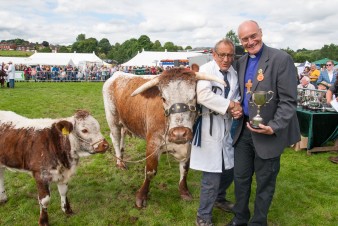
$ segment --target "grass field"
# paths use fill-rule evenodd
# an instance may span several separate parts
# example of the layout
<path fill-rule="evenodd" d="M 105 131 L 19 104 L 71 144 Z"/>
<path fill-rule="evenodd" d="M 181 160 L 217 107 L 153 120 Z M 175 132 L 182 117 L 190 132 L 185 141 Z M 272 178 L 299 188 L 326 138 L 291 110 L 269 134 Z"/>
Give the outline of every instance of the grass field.
<path fill-rule="evenodd" d="M 27 57 L 31 56 L 34 52 L 23 51 L 9 50 L 0 50 L 0 56 L 11 57 Z"/>
<path fill-rule="evenodd" d="M 178 225 L 194 225 L 197 209 L 199 204 L 200 172 L 190 170 L 188 177 L 188 185 L 194 197 L 193 201 L 187 202 L 180 199 L 178 191 L 178 185 L 179 175 L 178 164 L 172 157 L 163 155 L 160 161 L 158 174 L 152 182 L 150 190 L 150 198 L 145 209 L 139 210 L 134 207 L 135 193 L 142 183 L 144 175 L 144 163 L 129 164 L 127 172 L 115 169 L 115 160 L 112 152 L 101 155 L 95 155 L 81 159 L 78 170 L 69 184 L 69 191 L 68 196 L 75 214 L 68 218 L 61 210 L 59 195 L 55 183 L 51 187 L 52 200 L 48 209 L 50 224 L 62 226 L 69 225 L 151 225 L 155 226 Z M 281 159 L 281 170 L 278 177 L 276 193 L 269 214 L 269 225 L 288 226 L 333 226 L 338 225 L 338 181 L 337 176 L 338 166 L 329 162 L 326 158 L 336 154 L 330 153 L 321 153 L 308 156 L 305 151 L 296 152 L 291 149 L 286 149 Z M 109 132 L 105 117 L 101 91 L 103 83 L 91 83 L 87 82 L 75 83 L 19 82 L 14 89 L 0 88 L 0 109 L 14 111 L 26 117 L 38 118 L 45 117 L 51 118 L 72 116 L 76 109 L 88 109 L 100 123 L 102 132 L 110 143 Z M 8 202 L 0 206 L 0 225 L 37 225 L 39 212 L 35 182 L 28 174 L 6 171 L 5 178 L 8 198 Z M 145 142 L 136 138 L 127 139 L 126 156 L 134 160 L 143 158 L 145 151 Z M 214 209 L 214 225 L 224 225 L 231 220 L 233 215 Z M 234 201 L 233 184 L 229 192 L 229 198 Z M 253 209 L 253 198 L 249 207 Z"/>

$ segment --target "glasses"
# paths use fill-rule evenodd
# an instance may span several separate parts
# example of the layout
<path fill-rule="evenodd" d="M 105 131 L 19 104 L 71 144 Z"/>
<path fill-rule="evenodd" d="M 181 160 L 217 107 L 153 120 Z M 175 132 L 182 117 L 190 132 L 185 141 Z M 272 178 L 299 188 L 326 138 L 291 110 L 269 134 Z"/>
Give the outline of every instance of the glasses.
<path fill-rule="evenodd" d="M 332 66 L 332 64 L 326 64 L 326 66 Z"/>
<path fill-rule="evenodd" d="M 249 39 L 253 40 L 257 38 L 258 37 L 258 33 L 255 33 L 249 36 L 250 37 L 241 38 L 241 41 L 245 43 L 246 43 L 250 40 Z"/>
<path fill-rule="evenodd" d="M 222 60 L 226 57 L 229 58 L 233 58 L 234 56 L 234 54 L 228 54 L 224 53 L 220 54 L 216 52 L 217 56 Z"/>

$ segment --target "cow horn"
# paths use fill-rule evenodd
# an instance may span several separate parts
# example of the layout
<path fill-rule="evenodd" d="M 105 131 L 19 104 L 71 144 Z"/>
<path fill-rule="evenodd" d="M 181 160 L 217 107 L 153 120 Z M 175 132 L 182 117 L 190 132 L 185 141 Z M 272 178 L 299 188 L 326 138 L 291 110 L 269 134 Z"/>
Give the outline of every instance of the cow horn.
<path fill-rule="evenodd" d="M 226 84 L 224 80 L 217 77 L 213 75 L 209 75 L 199 72 L 195 72 L 196 76 L 196 79 L 199 80 L 206 80 L 213 81 L 223 84 L 225 87 L 226 85 Z"/>
<path fill-rule="evenodd" d="M 132 96 L 134 96 L 152 87 L 156 86 L 159 82 L 159 77 L 156 77 L 147 82 L 142 85 L 135 90 L 131 95 Z"/>

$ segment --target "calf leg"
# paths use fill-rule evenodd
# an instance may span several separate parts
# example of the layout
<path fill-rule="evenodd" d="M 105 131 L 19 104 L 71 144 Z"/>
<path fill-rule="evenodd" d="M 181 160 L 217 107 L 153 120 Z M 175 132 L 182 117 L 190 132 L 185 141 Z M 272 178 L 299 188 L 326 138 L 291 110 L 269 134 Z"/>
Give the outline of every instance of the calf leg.
<path fill-rule="evenodd" d="M 183 200 L 191 201 L 193 197 L 189 191 L 187 184 L 187 176 L 189 168 L 190 159 L 185 160 L 187 161 L 181 161 L 180 164 L 180 174 L 179 189 L 180 195 Z"/>
<path fill-rule="evenodd" d="M 34 177 L 35 177 L 36 182 L 38 191 L 38 198 L 40 206 L 40 212 L 39 225 L 41 226 L 45 226 L 49 225 L 48 218 L 48 214 L 47 210 L 50 200 L 50 195 L 49 184 L 47 181 L 43 181 L 40 177 L 40 173 L 35 173 Z"/>
<path fill-rule="evenodd" d="M 73 212 L 70 206 L 70 204 L 67 196 L 68 188 L 68 184 L 66 183 L 58 183 L 57 185 L 61 200 L 61 207 L 62 211 L 69 215 L 73 214 Z"/>
<path fill-rule="evenodd" d="M 4 174 L 5 168 L 1 167 L 0 168 L 0 203 L 4 203 L 7 202 L 7 197 L 4 185 Z"/>
<path fill-rule="evenodd" d="M 147 145 L 147 150 L 146 155 L 147 157 L 145 171 L 145 179 L 141 187 L 137 192 L 136 195 L 136 206 L 137 208 L 141 208 L 146 206 L 146 202 L 148 195 L 150 183 L 153 178 L 156 174 L 157 172 L 158 160 L 159 156 L 158 153 L 154 154 L 153 153 L 154 151 L 158 151 L 158 147 L 154 145 L 152 146 L 148 144 Z"/>

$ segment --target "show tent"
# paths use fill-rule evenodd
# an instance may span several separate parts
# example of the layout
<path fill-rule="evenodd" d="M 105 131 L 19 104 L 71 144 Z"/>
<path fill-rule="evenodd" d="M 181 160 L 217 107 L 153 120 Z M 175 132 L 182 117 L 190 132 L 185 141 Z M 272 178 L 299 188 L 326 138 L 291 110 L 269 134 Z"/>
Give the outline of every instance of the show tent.
<path fill-rule="evenodd" d="M 331 59 L 325 58 L 312 62 L 313 63 L 317 65 L 320 65 L 327 64 L 325 63 Z M 337 65 L 338 63 L 338 61 L 333 60 L 334 64 Z"/>
<path fill-rule="evenodd" d="M 196 56 L 204 54 L 200 52 L 171 52 L 163 51 L 165 52 L 153 51 L 143 51 L 140 53 L 139 51 L 137 55 L 127 62 L 123 63 L 122 66 L 135 66 L 139 67 L 144 66 L 161 66 L 163 62 L 169 62 L 168 60 L 169 60 L 173 62 L 176 60 L 188 60 L 189 57 Z M 166 59 L 168 61 L 162 61 Z"/>

